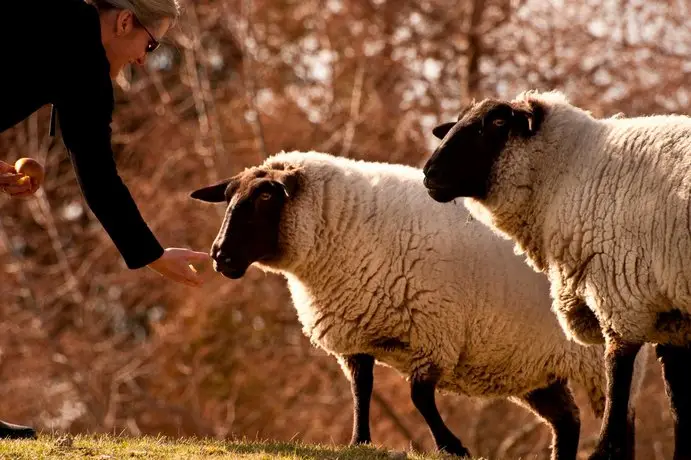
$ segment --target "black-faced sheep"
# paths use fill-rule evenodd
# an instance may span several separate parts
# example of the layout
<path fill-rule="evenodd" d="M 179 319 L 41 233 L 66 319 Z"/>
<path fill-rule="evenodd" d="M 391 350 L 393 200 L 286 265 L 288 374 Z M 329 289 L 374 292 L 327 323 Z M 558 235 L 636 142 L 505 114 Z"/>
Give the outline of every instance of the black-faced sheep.
<path fill-rule="evenodd" d="M 372 370 L 375 360 L 392 367 L 410 379 L 411 399 L 426 421 L 439 448 L 458 455 L 469 454 L 459 439 L 445 426 L 435 404 L 435 388 L 472 396 L 508 397 L 539 415 L 553 430 L 553 458 L 575 459 L 579 437 L 579 414 L 567 382 L 584 385 L 595 413 L 600 416 L 604 407 L 603 346 L 583 347 L 567 339 L 551 311 L 548 278 L 531 270 L 513 253 L 511 243 L 497 237 L 479 222 L 468 222 L 469 212 L 461 205 L 448 207 L 429 200 L 422 182 L 422 170 L 401 165 L 363 162 L 312 152 L 291 152 L 278 155 L 227 180 L 193 192 L 191 196 L 202 201 L 227 203 L 226 214 L 211 250 L 216 270 L 230 278 L 240 278 L 250 265 L 285 276 L 304 332 L 314 344 L 337 357 L 351 383 L 355 410 L 352 442 L 370 442 L 368 411 L 373 382 Z"/>
<path fill-rule="evenodd" d="M 592 458 L 621 458 L 627 442 L 626 413 L 634 360 L 643 343 L 654 343 L 662 365 L 675 422 L 675 459 L 691 458 L 691 392 L 691 347 L 691 118 L 684 116 L 615 117 L 599 119 L 571 104 L 561 92 L 525 92 L 513 100 L 486 99 L 470 105 L 455 122 L 441 124 L 432 131 L 442 141 L 426 164 L 424 182 L 432 198 L 443 203 L 461 196 L 474 216 L 498 233 L 516 242 L 516 251 L 525 253 L 531 266 L 549 276 L 554 308 L 565 331 L 583 344 L 606 340 L 606 364 L 608 375 L 608 403 L 598 446 Z"/>

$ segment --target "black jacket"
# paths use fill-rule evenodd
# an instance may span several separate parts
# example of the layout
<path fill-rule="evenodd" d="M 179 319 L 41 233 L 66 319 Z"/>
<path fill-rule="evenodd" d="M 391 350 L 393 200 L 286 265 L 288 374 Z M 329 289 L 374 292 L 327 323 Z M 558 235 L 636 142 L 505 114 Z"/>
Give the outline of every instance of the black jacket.
<path fill-rule="evenodd" d="M 79 185 L 89 207 L 100 222 L 123 257 L 128 267 L 134 269 L 147 265 L 162 255 L 163 249 L 143 219 L 129 191 L 118 175 L 111 145 L 111 123 L 114 101 L 108 61 L 102 44 L 99 18 L 96 8 L 79 0 L 7 0 L 2 5 L 3 25 L 0 29 L 0 132 L 12 127 L 46 104 L 54 104 L 63 140 L 74 168 Z"/>

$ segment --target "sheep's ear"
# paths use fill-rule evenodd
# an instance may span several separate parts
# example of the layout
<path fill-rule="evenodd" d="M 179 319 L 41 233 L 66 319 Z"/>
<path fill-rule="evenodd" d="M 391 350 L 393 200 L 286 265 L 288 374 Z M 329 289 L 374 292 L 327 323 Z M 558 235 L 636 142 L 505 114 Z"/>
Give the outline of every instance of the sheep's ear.
<path fill-rule="evenodd" d="M 299 170 L 295 169 L 289 170 L 277 177 L 278 182 L 282 185 L 287 198 L 292 198 L 297 191 L 299 183 Z"/>
<path fill-rule="evenodd" d="M 454 122 L 448 122 L 437 125 L 432 131 L 434 136 L 441 140 L 445 137 L 448 132 L 452 129 L 455 124 Z"/>
<path fill-rule="evenodd" d="M 513 106 L 513 126 L 519 134 L 525 137 L 531 137 L 538 131 L 544 117 L 544 110 L 542 106 L 531 101 L 532 102 L 523 103 Z"/>
<path fill-rule="evenodd" d="M 191 198 L 201 201 L 213 203 L 217 203 L 226 201 L 225 193 L 228 186 L 232 179 L 227 179 L 215 184 L 204 187 L 194 191 L 190 195 Z"/>

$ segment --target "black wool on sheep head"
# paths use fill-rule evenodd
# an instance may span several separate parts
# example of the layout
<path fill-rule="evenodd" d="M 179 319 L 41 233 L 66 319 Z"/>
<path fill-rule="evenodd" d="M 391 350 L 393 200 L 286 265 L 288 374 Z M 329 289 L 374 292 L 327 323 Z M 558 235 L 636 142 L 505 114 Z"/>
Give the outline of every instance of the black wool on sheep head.
<path fill-rule="evenodd" d="M 210 254 L 214 262 L 214 269 L 229 278 L 236 279 L 242 277 L 250 265 L 257 261 L 268 260 L 277 256 L 279 251 L 279 239 L 281 215 L 286 202 L 296 194 L 299 181 L 299 170 L 279 164 L 249 168 L 227 180 L 193 191 L 190 196 L 197 200 L 214 203 L 227 202 L 226 212 L 220 228 L 211 248 Z"/>
<path fill-rule="evenodd" d="M 541 105 L 531 102 L 504 101 L 495 99 L 486 99 L 479 102 L 470 104 L 459 116 L 456 122 L 443 123 L 433 128 L 433 133 L 441 142 L 424 166 L 424 183 L 430 196 L 438 202 L 447 202 L 459 197 L 486 198 L 489 192 L 493 168 L 503 149 L 512 136 L 528 138 L 537 132 L 544 117 L 544 110 Z"/>

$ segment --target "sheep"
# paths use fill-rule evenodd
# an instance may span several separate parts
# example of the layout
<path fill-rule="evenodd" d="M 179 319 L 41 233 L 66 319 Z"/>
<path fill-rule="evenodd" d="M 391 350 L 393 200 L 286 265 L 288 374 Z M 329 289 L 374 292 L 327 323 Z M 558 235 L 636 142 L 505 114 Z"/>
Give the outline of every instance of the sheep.
<path fill-rule="evenodd" d="M 211 249 L 215 270 L 231 279 L 241 278 L 251 264 L 266 272 L 279 273 L 285 277 L 304 333 L 311 342 L 336 358 L 350 382 L 354 401 L 353 444 L 370 442 L 369 409 L 375 360 L 409 378 L 412 403 L 425 419 L 438 448 L 460 456 L 470 455 L 463 443 L 445 426 L 435 404 L 435 389 L 475 396 L 507 397 L 533 411 L 547 423 L 553 432 L 553 459 L 575 459 L 580 429 L 579 412 L 567 383 L 573 381 L 586 388 L 592 409 L 599 418 L 603 414 L 606 379 L 602 362 L 603 346 L 586 348 L 567 340 L 551 312 L 548 278 L 531 270 L 513 253 L 511 244 L 475 222 L 468 222 L 469 212 L 461 205 L 447 208 L 428 199 L 421 169 L 402 165 L 357 161 L 316 152 L 281 152 L 262 163 L 221 182 L 191 192 L 191 197 L 204 202 L 227 203 L 227 211 Z"/>
<path fill-rule="evenodd" d="M 600 120 L 573 104 L 559 91 L 525 91 L 512 100 L 490 98 L 468 105 L 455 122 L 441 123 L 432 132 L 441 141 L 424 166 L 424 182 L 432 199 L 445 203 L 460 197 L 473 215 L 492 230 L 515 243 L 515 248 L 535 270 L 547 274 L 550 281 L 553 309 L 568 336 L 581 343 L 606 342 L 605 363 L 608 377 L 607 404 L 598 444 L 590 459 L 623 457 L 627 440 L 625 420 L 633 363 L 641 344 L 651 343 L 661 364 L 675 424 L 675 459 L 691 458 L 691 439 L 684 436 L 691 431 L 691 374 L 684 368 L 691 363 L 691 230 L 691 118 L 678 115 L 659 115 L 629 118 L 618 116 Z M 457 213 L 453 205 L 448 212 Z"/>

